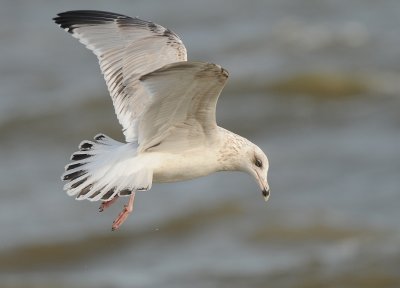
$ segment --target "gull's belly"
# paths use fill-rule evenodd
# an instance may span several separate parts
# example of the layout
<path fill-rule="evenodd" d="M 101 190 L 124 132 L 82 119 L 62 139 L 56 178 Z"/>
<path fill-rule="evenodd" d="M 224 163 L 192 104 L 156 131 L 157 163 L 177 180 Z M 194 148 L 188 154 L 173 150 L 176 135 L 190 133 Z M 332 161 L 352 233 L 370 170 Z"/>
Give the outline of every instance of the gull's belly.
<path fill-rule="evenodd" d="M 157 153 L 158 160 L 153 168 L 153 182 L 161 183 L 164 182 L 172 182 L 183 181 L 207 175 L 212 173 L 218 171 L 218 166 L 215 155 L 214 153 L 200 153 L 197 151 L 192 151 L 192 153 L 179 154 Z"/>

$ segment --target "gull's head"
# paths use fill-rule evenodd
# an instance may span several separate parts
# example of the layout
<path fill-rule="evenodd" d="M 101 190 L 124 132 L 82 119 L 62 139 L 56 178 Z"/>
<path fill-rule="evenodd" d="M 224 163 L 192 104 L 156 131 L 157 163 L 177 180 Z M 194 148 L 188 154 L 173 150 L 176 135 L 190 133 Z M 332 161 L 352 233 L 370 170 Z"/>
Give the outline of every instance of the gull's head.
<path fill-rule="evenodd" d="M 270 194 L 270 190 L 269 185 L 267 180 L 267 176 L 269 167 L 269 162 L 267 157 L 263 151 L 256 145 L 252 144 L 248 150 L 246 151 L 246 155 L 245 160 L 242 167 L 244 171 L 253 176 L 259 185 L 261 190 L 262 190 L 262 194 L 266 202 L 268 199 Z"/>

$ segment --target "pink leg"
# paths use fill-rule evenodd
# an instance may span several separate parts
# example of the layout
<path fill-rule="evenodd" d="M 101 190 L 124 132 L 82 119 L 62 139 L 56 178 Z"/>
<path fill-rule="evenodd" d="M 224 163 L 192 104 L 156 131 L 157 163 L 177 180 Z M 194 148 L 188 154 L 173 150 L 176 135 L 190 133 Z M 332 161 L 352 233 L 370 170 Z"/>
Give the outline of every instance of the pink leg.
<path fill-rule="evenodd" d="M 112 231 L 114 231 L 118 229 L 123 223 L 127 218 L 132 211 L 133 210 L 133 206 L 135 194 L 135 192 L 132 192 L 129 199 L 128 205 L 124 205 L 124 207 L 123 209 L 118 216 L 114 221 L 112 227 Z"/>
<path fill-rule="evenodd" d="M 115 197 L 108 201 L 103 201 L 100 206 L 99 208 L 99 212 L 102 212 L 113 204 L 119 197 L 117 194 Z"/>

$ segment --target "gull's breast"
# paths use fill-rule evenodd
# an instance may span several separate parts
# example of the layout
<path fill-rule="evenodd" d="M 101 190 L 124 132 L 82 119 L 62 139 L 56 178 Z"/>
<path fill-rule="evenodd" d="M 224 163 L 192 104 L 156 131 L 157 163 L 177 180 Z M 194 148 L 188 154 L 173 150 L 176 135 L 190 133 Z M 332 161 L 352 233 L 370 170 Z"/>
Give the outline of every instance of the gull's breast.
<path fill-rule="evenodd" d="M 197 149 L 196 149 L 182 153 L 163 153 L 157 152 L 149 153 L 148 157 L 155 158 L 152 162 L 153 174 L 153 182 L 161 183 L 166 182 L 173 182 L 189 180 L 210 174 L 219 170 L 217 158 L 213 151 L 201 151 Z"/>

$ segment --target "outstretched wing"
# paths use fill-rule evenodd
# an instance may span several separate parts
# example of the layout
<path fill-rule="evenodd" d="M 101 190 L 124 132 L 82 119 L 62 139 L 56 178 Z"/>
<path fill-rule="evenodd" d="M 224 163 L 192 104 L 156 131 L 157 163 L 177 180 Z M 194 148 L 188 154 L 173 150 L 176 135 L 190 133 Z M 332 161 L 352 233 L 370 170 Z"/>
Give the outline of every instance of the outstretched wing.
<path fill-rule="evenodd" d="M 143 113 L 139 122 L 139 152 L 150 148 L 159 146 L 163 149 L 187 148 L 205 141 L 212 141 L 216 133 L 217 126 L 215 116 L 217 101 L 228 77 L 228 72 L 216 64 L 200 62 L 179 62 L 170 64 L 143 76 L 139 80 L 142 87 L 148 94 L 151 100 Z"/>
<path fill-rule="evenodd" d="M 149 99 L 141 89 L 141 85 L 136 85 L 138 79 L 142 76 L 171 63 L 187 60 L 186 49 L 179 37 L 171 31 L 157 24 L 139 19 L 109 12 L 85 10 L 62 12 L 53 20 L 92 51 L 97 57 L 109 91 L 111 95 L 118 119 L 123 128 L 127 142 L 136 141 L 138 137 L 138 120 L 148 104 Z"/>

